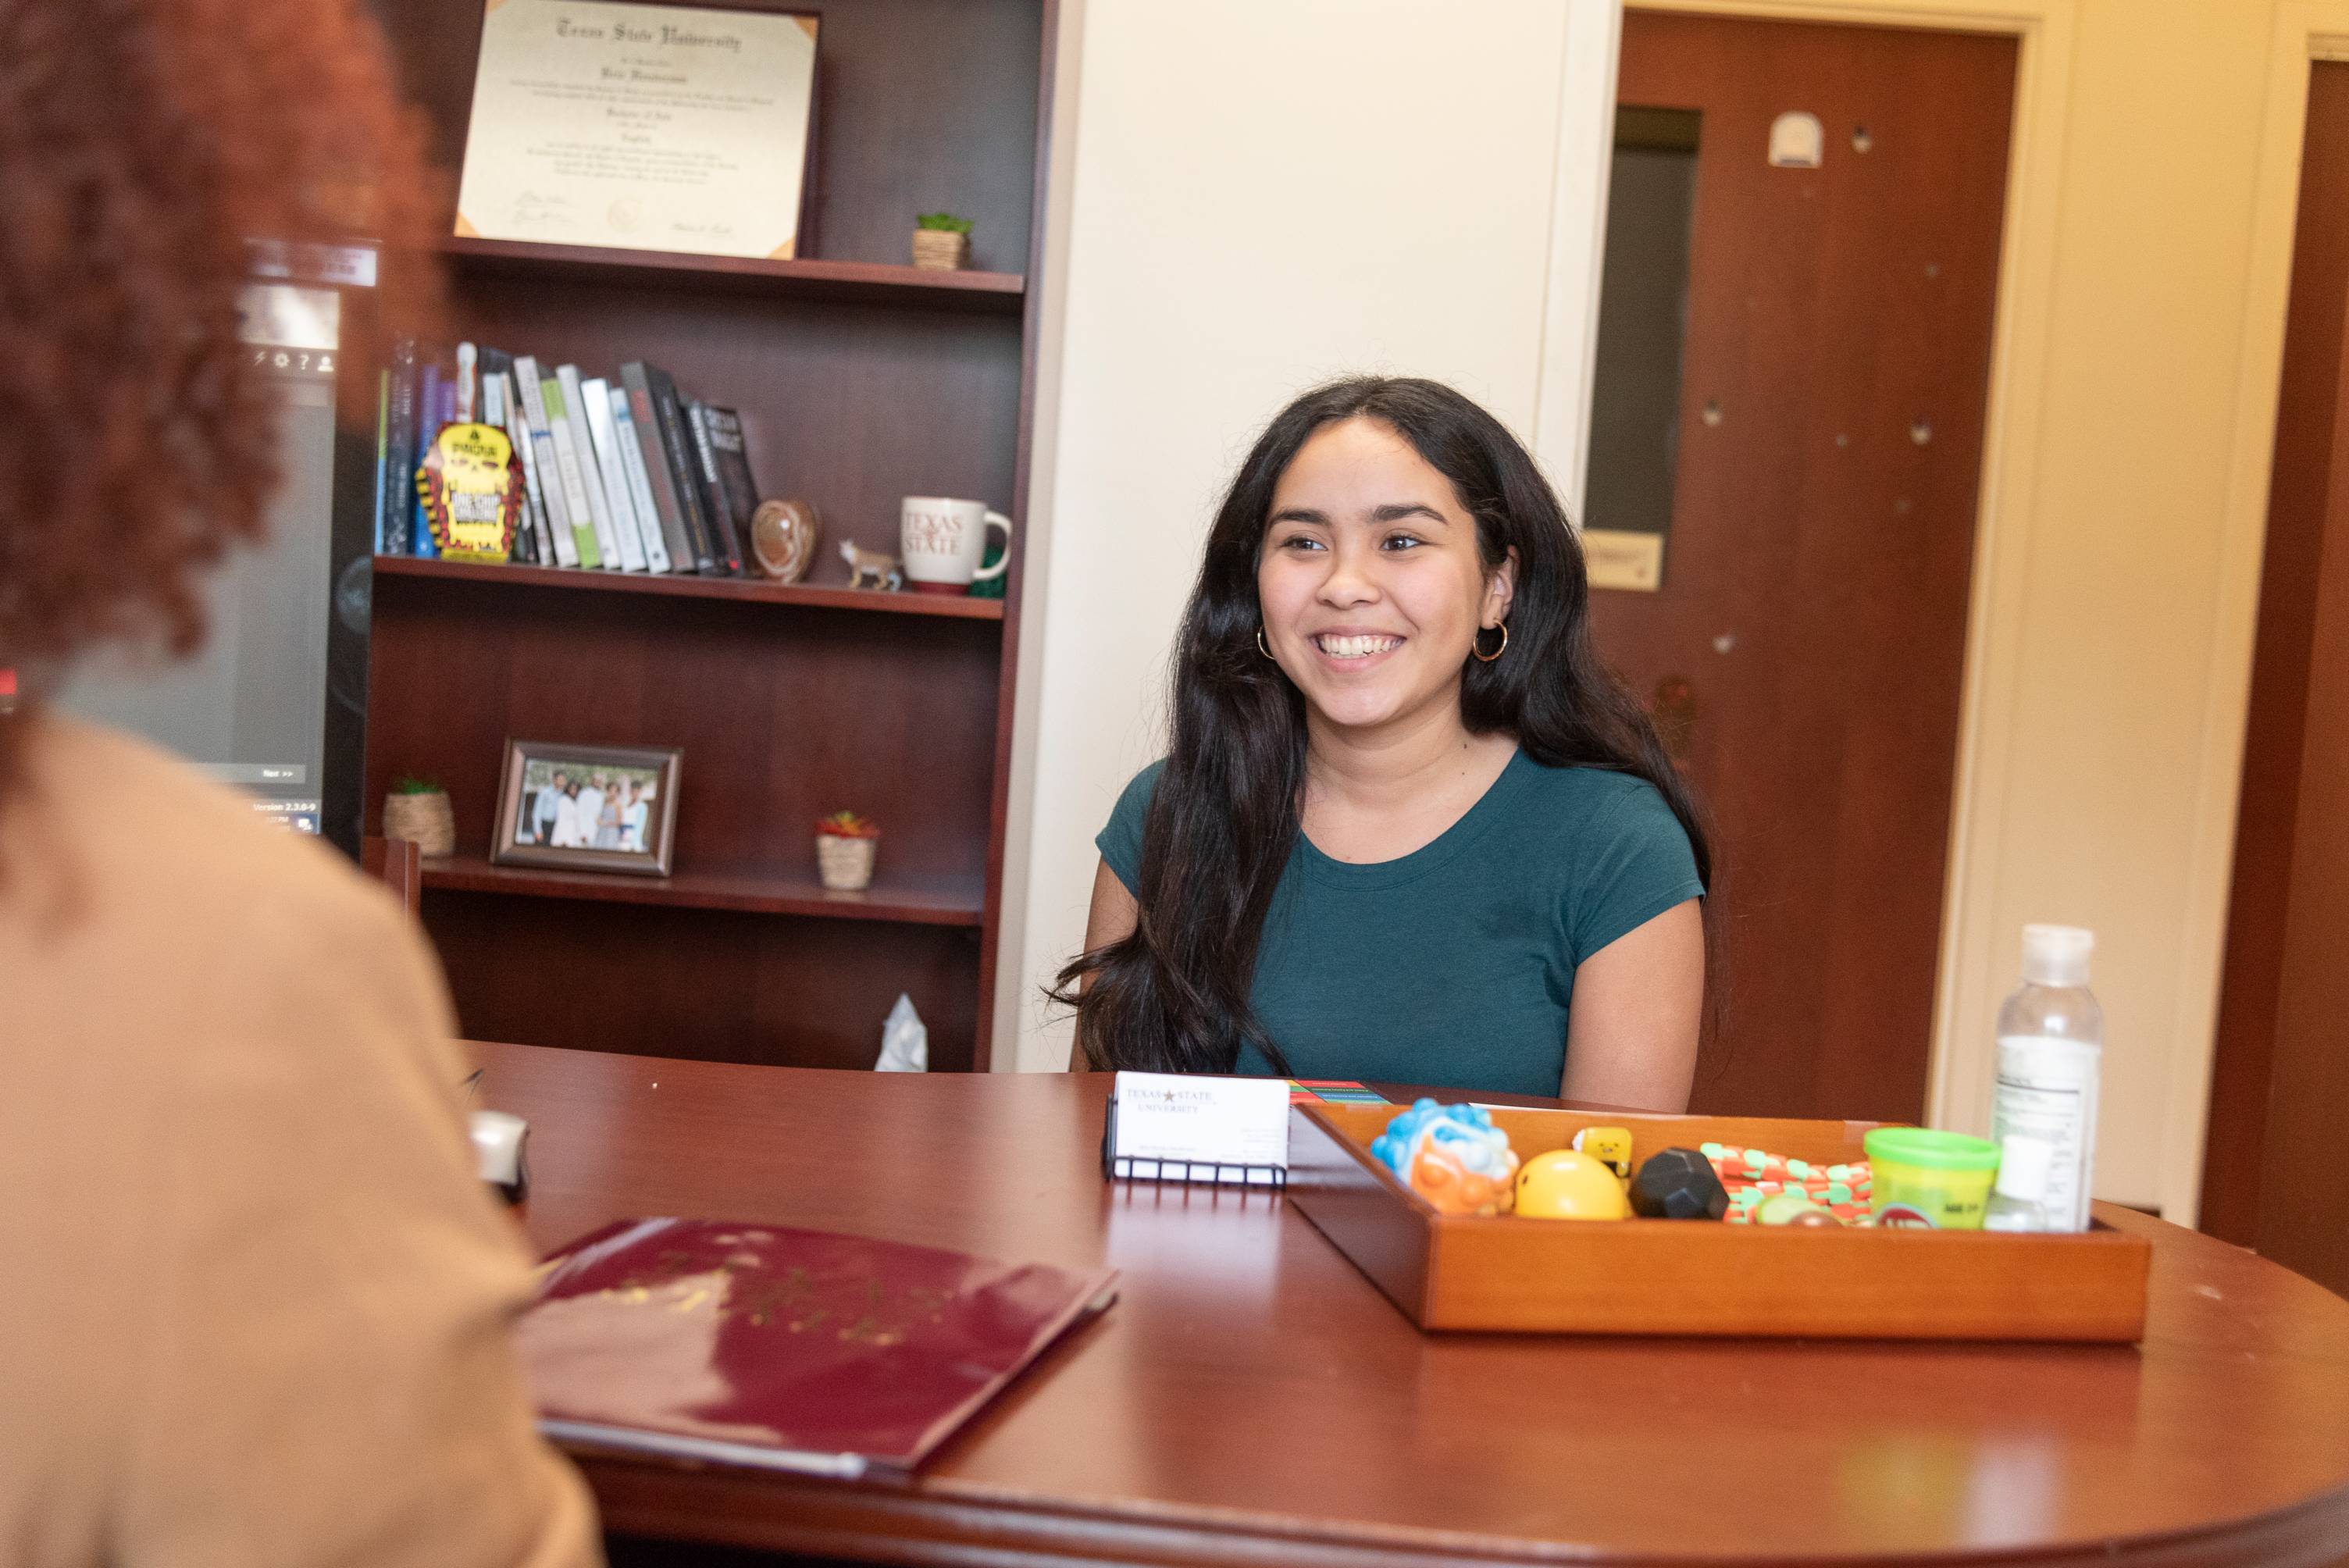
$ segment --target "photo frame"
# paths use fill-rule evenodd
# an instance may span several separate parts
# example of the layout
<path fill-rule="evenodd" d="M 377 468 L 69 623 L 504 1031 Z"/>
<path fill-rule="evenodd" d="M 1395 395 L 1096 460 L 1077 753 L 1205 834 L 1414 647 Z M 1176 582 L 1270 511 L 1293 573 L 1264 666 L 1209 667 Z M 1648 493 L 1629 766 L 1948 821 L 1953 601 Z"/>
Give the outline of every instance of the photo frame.
<path fill-rule="evenodd" d="M 667 877 L 671 870 L 682 755 L 679 749 L 564 744 L 511 739 L 506 742 L 490 858 L 493 863 Z"/>

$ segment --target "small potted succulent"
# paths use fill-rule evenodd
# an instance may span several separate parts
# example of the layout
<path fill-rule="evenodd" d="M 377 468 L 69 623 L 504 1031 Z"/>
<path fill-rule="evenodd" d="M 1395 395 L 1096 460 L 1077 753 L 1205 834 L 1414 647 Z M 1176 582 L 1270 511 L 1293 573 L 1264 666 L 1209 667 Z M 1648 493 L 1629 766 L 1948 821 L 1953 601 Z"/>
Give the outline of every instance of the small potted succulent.
<path fill-rule="evenodd" d="M 382 828 L 385 838 L 407 840 L 417 843 L 421 856 L 444 857 L 455 852 L 453 814 L 450 797 L 436 781 L 412 775 L 401 775 L 394 781 L 385 799 Z"/>
<path fill-rule="evenodd" d="M 851 892 L 866 890 L 872 881 L 880 831 L 876 824 L 844 810 L 821 820 L 816 826 L 816 851 L 820 880 L 826 890 Z"/>
<path fill-rule="evenodd" d="M 918 215 L 912 242 L 912 262 L 916 268 L 937 270 L 957 270 L 968 265 L 972 220 L 943 211 Z"/>

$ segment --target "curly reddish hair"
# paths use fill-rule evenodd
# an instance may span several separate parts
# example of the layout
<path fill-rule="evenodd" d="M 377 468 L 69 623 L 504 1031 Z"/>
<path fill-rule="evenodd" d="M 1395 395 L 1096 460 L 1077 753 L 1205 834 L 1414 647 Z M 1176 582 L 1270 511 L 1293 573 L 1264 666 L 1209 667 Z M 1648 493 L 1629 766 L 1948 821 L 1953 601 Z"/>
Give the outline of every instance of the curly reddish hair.
<path fill-rule="evenodd" d="M 238 294 L 250 274 L 249 240 L 379 245 L 375 320 L 422 325 L 437 311 L 437 274 L 416 245 L 431 211 L 420 122 L 395 96 L 378 33 L 348 0 L 14 0 L 0 5 L 0 668 L 23 672 L 26 694 L 14 720 L 0 720 L 0 800 L 20 769 L 23 736 L 46 672 L 99 643 L 125 641 L 191 653 L 206 633 L 199 579 L 232 543 L 258 536 L 275 476 L 273 418 L 261 375 L 239 348 Z M 346 408 L 371 400 L 371 378 L 345 376 Z M 346 356 L 368 364 L 370 345 L 345 342 Z"/>

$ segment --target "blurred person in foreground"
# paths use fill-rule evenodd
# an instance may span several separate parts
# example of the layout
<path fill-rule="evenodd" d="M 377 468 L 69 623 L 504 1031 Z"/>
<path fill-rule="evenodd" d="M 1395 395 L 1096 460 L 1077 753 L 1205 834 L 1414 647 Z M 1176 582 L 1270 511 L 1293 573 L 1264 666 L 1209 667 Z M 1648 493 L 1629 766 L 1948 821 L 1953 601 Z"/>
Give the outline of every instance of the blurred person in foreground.
<path fill-rule="evenodd" d="M 423 206 L 419 133 L 390 96 L 377 36 L 344 0 L 0 0 L 0 664 L 24 677 L 18 710 L 0 720 L 0 1565 L 588 1564 L 601 1553 L 584 1484 L 536 1435 L 508 1331 L 531 1277 L 518 1233 L 472 1176 L 450 1006 L 427 947 L 396 904 L 316 843 L 263 823 L 246 802 L 140 744 L 43 711 L 41 691 L 74 657 L 108 642 L 186 654 L 202 640 L 200 573 L 258 527 L 273 480 L 268 404 L 236 338 L 248 236 L 319 242 L 411 233 Z M 433 303 L 429 275 L 387 242 L 378 294 L 385 320 L 425 322 Z"/>

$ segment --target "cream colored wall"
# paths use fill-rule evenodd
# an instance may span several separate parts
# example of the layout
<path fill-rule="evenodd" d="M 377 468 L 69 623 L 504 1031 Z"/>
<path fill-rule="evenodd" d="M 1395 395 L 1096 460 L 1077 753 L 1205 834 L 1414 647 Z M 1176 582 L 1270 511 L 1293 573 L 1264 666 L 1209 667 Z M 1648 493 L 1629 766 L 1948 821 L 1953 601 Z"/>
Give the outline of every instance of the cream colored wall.
<path fill-rule="evenodd" d="M 2196 1189 L 2277 366 L 2307 34 L 2341 8 L 2292 0 L 1701 1 L 1660 8 L 2009 30 L 2023 41 L 1937 1035 L 1935 1117 L 1957 1127 L 1983 1121 L 1992 1022 L 2025 920 L 2076 921 L 2100 934 L 2096 985 L 2110 1016 L 2099 1192 L 2190 1219 Z M 1365 362 L 1451 377 L 1525 429 L 1536 372 L 1517 327 L 1537 309 L 1543 124 L 1557 114 L 1554 5 L 1360 5 L 1093 3 L 1084 48 L 1056 456 L 1048 610 L 1022 654 L 1040 665 L 1030 709 L 1035 815 L 1019 980 L 1029 989 L 1080 932 L 1094 831 L 1123 777 L 1154 751 L 1157 678 L 1215 484 L 1282 393 L 1320 371 Z M 1066 1042 L 1028 1016 L 1020 1063 L 1056 1066 Z M 1344 90 L 1348 71 L 1415 85 L 1392 95 Z M 1360 153 L 1389 137 L 1392 158 Z"/>
<path fill-rule="evenodd" d="M 1528 436 L 1537 415 L 1581 396 L 1557 379 L 1543 401 L 1546 301 L 1586 294 L 1603 177 L 1595 139 L 1589 169 L 1568 186 L 1591 205 L 1576 246 L 1551 247 L 1568 49 L 1613 48 L 1613 0 L 1092 0 L 1065 15 L 1043 359 L 1048 366 L 1030 534 L 998 1021 L 1003 1067 L 1057 1068 L 1067 1058 L 1067 1028 L 1046 1018 L 1039 990 L 1080 944 L 1096 855 L 1091 841 L 1131 774 L 1163 750 L 1163 679 L 1172 634 L 1219 490 L 1260 427 L 1293 393 L 1351 369 L 1409 372 L 1450 380 Z M 1604 93 L 1610 71 L 1583 72 Z"/>
<path fill-rule="evenodd" d="M 1974 718 L 1951 964 L 1945 965 L 1940 1107 L 1951 1125 L 1985 1127 L 1995 1005 L 2014 976 L 2018 927 L 2033 919 L 2087 924 L 2099 933 L 2095 985 L 2108 1016 L 2098 1193 L 2190 1219 L 2195 1206 L 2249 645 L 2228 596 L 2243 586 L 2234 568 L 2259 542 L 2260 511 L 2229 506 L 2239 422 L 2272 420 L 2273 371 L 2248 413 L 2242 400 L 2254 214 L 2269 38 L 2267 7 L 2241 0 L 2085 0 L 2072 40 L 2066 118 L 2054 176 L 2059 184 L 2042 382 L 2033 397 L 2012 388 L 2001 426 L 2009 441 L 2035 440 L 2035 464 L 2008 491 L 2017 521 L 1980 579 L 1995 619 L 1978 625 Z"/>

